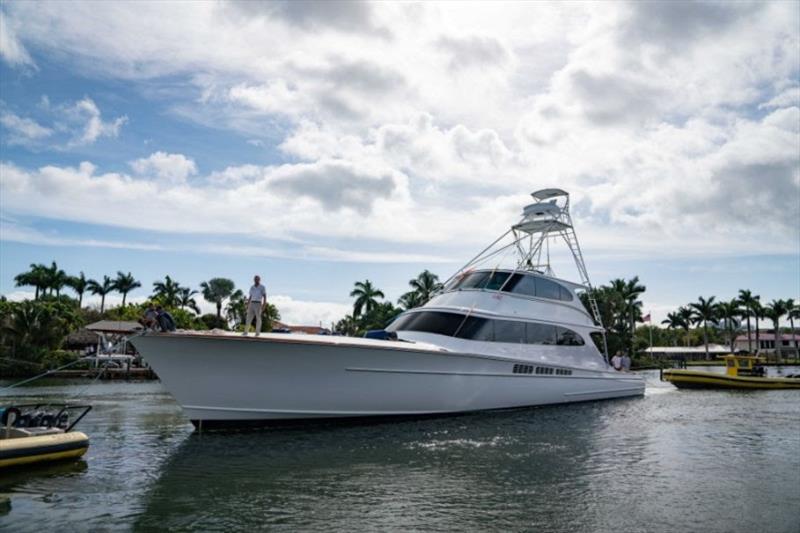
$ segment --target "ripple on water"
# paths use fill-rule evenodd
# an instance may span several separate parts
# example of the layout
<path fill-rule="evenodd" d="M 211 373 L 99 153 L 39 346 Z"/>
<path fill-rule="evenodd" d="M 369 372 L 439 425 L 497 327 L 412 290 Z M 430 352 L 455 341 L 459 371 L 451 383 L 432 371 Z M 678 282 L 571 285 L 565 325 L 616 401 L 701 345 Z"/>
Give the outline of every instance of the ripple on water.
<path fill-rule="evenodd" d="M 800 457 L 800 407 L 796 394 L 731 395 L 672 390 L 635 399 L 382 424 L 196 435 L 167 394 L 152 384 L 105 384 L 91 395 L 96 408 L 81 425 L 93 440 L 85 461 L 0 477 L 0 491 L 11 495 L 11 510 L 0 518 L 0 529 L 37 532 L 43 529 L 202 530 L 415 530 L 657 531 L 757 531 L 795 531 L 800 519 Z M 68 395 L 84 385 L 25 389 L 25 397 Z M 730 494 L 747 494 L 730 513 Z"/>

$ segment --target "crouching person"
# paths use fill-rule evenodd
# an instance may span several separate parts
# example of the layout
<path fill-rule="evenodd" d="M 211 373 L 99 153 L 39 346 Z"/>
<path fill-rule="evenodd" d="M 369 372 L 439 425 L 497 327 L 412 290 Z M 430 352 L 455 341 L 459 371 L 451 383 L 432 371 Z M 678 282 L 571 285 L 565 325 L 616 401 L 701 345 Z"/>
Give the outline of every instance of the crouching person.
<path fill-rule="evenodd" d="M 158 324 L 162 331 L 168 332 L 176 330 L 176 325 L 174 319 L 170 313 L 165 310 L 159 305 L 156 309 L 157 313 L 157 320 Z"/>

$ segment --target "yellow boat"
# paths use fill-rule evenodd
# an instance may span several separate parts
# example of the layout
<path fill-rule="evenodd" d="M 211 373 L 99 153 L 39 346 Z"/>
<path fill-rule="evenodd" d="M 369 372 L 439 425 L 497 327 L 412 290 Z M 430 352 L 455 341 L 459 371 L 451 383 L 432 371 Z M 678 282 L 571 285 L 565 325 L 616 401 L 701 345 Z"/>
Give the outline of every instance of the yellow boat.
<path fill-rule="evenodd" d="M 704 371 L 684 369 L 673 369 L 663 370 L 662 379 L 670 382 L 680 388 L 742 389 L 800 389 L 800 375 L 796 375 L 784 377 L 766 377 L 764 367 L 758 364 L 765 359 L 755 356 L 733 355 L 720 356 L 726 363 L 726 374 Z"/>
<path fill-rule="evenodd" d="M 84 415 L 90 410 L 92 406 L 84 406 L 29 404 L 8 407 L 0 410 L 0 422 L 0 468 L 21 466 L 37 463 L 77 459 L 86 453 L 89 445 L 89 437 L 84 433 L 71 430 Z M 82 410 L 77 419 L 70 423 L 70 412 L 75 409 Z"/>

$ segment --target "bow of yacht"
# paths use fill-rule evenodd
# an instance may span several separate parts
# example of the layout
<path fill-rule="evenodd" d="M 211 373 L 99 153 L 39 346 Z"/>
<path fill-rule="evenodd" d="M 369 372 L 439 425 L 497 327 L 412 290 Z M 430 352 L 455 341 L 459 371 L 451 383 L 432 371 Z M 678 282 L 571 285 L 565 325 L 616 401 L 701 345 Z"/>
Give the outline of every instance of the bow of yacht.
<path fill-rule="evenodd" d="M 387 340 L 315 335 L 269 334 L 251 338 L 228 332 L 195 332 L 149 333 L 132 341 L 194 424 L 205 426 L 311 419 L 435 415 L 626 397 L 644 394 L 644 379 L 634 374 L 615 371 L 607 362 L 604 333 L 570 215 L 568 194 L 556 188 L 533 192 L 534 202 L 523 209 L 522 219 L 447 281 L 443 289 L 422 307 L 405 311 L 387 327 Z M 553 277 L 549 262 L 549 244 L 554 238 L 565 242 L 576 263 L 580 284 Z"/>

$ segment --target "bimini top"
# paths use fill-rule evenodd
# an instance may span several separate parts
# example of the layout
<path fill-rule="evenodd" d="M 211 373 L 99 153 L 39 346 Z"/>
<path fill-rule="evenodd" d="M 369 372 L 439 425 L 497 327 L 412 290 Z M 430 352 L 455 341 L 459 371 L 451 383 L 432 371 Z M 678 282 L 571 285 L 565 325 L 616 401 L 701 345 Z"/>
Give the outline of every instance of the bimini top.
<path fill-rule="evenodd" d="M 565 191 L 560 189 L 554 188 L 546 188 L 534 192 L 530 195 L 534 198 L 541 201 L 560 196 L 566 196 L 569 194 Z"/>

